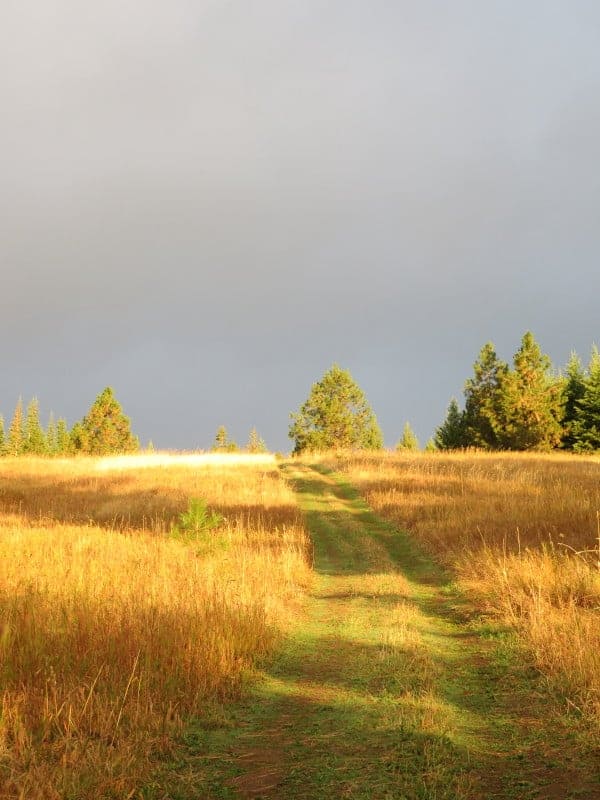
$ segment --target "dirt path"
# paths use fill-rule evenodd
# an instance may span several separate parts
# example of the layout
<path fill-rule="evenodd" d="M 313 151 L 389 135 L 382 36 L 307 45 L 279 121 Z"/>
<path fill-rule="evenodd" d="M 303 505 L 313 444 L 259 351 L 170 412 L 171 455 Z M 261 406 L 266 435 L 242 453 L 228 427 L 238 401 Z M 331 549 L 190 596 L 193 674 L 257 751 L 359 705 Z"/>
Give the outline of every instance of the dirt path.
<path fill-rule="evenodd" d="M 283 466 L 296 489 L 314 541 L 316 579 L 305 617 L 249 697 L 236 707 L 226 727 L 192 729 L 187 738 L 188 751 L 178 766 L 178 788 L 146 796 L 177 798 L 238 798 L 415 800 L 600 798 L 600 787 L 591 758 L 576 756 L 576 742 L 569 740 L 569 729 L 546 720 L 543 698 L 537 691 L 536 676 L 509 663 L 502 632 L 470 620 L 470 612 L 443 572 L 419 551 L 409 538 L 378 519 L 349 487 L 307 466 L 296 464 Z"/>

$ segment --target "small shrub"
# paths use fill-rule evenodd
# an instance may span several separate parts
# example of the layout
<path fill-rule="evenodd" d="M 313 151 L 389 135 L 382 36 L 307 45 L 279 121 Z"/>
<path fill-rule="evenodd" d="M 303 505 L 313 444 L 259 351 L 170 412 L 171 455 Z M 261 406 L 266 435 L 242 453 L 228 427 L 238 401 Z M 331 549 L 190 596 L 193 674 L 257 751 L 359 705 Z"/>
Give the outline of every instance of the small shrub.
<path fill-rule="evenodd" d="M 187 511 L 183 512 L 179 515 L 179 521 L 172 526 L 171 531 L 171 537 L 186 542 L 195 542 L 203 540 L 206 536 L 210 532 L 221 525 L 224 520 L 223 516 L 217 512 L 211 511 L 207 508 L 207 502 L 202 498 L 191 498 Z"/>

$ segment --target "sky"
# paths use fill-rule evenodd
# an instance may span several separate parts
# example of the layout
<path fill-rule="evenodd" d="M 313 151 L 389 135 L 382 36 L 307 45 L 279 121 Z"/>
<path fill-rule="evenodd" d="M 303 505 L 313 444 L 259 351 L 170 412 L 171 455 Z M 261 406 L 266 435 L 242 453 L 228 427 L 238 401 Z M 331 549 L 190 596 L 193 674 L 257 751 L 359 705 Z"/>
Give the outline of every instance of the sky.
<path fill-rule="evenodd" d="M 110 384 L 143 444 L 176 449 L 208 448 L 220 424 L 242 445 L 254 425 L 272 450 L 290 451 L 289 419 L 333 362 L 350 371 L 372 405 L 389 446 L 394 446 L 408 420 L 424 444 L 443 420 L 450 397 L 460 398 L 481 346 L 491 339 L 501 357 L 509 361 L 529 329 L 558 368 L 574 349 L 587 361 L 592 343 L 600 343 L 600 5 L 594 0 L 285 0 L 105 0 L 96 4 L 73 0 L 4 0 L 0 35 L 0 409 L 8 423 L 18 397 L 39 399 L 43 422 L 51 410 L 71 424 L 84 415 L 98 393 Z"/>

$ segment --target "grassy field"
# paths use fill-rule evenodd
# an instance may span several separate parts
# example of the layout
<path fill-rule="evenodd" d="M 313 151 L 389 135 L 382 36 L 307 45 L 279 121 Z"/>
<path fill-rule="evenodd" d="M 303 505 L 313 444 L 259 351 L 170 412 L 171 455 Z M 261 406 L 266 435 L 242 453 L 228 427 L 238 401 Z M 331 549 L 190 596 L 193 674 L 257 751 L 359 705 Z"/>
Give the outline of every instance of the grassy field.
<path fill-rule="evenodd" d="M 583 718 L 562 714 L 549 702 L 545 684 L 509 628 L 482 615 L 453 581 L 452 575 L 426 554 L 414 538 L 374 513 L 351 485 L 319 464 L 296 461 L 282 466 L 294 486 L 314 543 L 314 579 L 303 615 L 241 701 L 229 707 L 222 724 L 208 728 L 199 722 L 190 727 L 183 747 L 148 788 L 148 800 L 340 800 L 600 800 L 600 771 L 595 736 Z"/>
<path fill-rule="evenodd" d="M 0 676 L 2 691 L 0 726 L 0 797 L 38 800 L 54 798 L 133 797 L 191 716 L 207 720 L 218 713 L 220 702 L 237 696 L 256 660 L 272 649 L 295 615 L 302 592 L 310 580 L 306 531 L 293 494 L 281 477 L 273 457 L 197 459 L 187 463 L 177 458 L 148 457 L 136 460 L 77 459 L 64 460 L 3 459 L 0 463 Z M 193 498 L 203 498 L 224 520 L 213 530 L 171 531 Z"/>
<path fill-rule="evenodd" d="M 600 582 L 598 526 L 600 460 L 564 456 L 382 453 L 277 462 L 272 456 L 168 457 L 161 455 L 105 459 L 1 459 L 0 464 L 0 798 L 14 800 L 193 800 L 246 798 L 455 800 L 600 798 L 600 775 L 593 747 L 600 717 Z"/>
<path fill-rule="evenodd" d="M 558 697 L 574 709 L 600 724 L 600 458 L 559 455 L 521 454 L 385 454 L 343 456 L 323 461 L 329 468 L 342 472 L 380 516 L 412 534 L 437 559 L 448 565 L 459 577 L 462 588 L 484 608 L 518 629 Z"/>

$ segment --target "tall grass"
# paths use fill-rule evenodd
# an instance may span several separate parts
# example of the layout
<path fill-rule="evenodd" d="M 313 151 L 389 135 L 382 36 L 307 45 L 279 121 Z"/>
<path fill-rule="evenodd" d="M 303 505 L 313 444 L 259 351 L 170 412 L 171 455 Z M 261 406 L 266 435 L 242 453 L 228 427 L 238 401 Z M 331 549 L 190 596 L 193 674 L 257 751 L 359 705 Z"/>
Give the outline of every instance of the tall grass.
<path fill-rule="evenodd" d="M 560 694 L 591 718 L 600 723 L 600 458 L 559 455 L 466 453 L 458 454 L 388 454 L 348 455 L 327 461 L 330 466 L 344 472 L 378 514 L 413 533 L 432 554 L 450 566 L 486 611 L 498 615 L 520 631 L 537 664 Z"/>
<path fill-rule="evenodd" d="M 273 461 L 212 462 L 193 468 L 175 465 L 123 471 L 91 459 L 57 462 L 28 459 L 0 461 L 0 677 L 2 694 L 0 724 L 0 798 L 132 798 L 151 770 L 158 754 L 169 750 L 174 737 L 191 715 L 209 718 L 217 703 L 238 694 L 254 662 L 271 648 L 296 611 L 302 589 L 310 579 L 306 533 L 292 493 L 281 479 Z M 189 506 L 190 498 L 203 498 L 224 520 L 201 540 L 172 537 L 172 525 Z"/>

